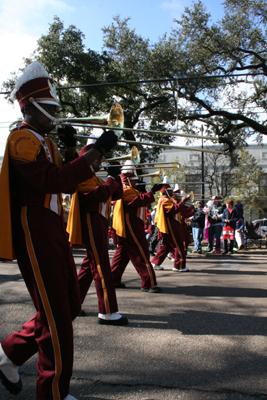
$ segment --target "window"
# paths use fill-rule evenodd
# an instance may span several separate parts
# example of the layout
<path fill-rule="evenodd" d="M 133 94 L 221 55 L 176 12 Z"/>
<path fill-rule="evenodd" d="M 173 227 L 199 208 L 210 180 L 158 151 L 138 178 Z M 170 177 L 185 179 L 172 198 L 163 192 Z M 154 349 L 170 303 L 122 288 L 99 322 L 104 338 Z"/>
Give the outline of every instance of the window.
<path fill-rule="evenodd" d="M 189 156 L 189 160 L 193 162 L 198 162 L 199 160 L 199 154 L 190 154 Z"/>

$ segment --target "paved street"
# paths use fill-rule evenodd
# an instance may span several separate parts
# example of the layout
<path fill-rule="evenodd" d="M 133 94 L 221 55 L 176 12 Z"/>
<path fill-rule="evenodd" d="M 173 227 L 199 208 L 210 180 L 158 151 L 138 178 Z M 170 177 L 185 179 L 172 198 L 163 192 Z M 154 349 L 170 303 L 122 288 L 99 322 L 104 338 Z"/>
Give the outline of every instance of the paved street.
<path fill-rule="evenodd" d="M 166 400 L 183 399 L 190 400 L 267 399 L 267 282 L 266 249 L 253 254 L 252 252 L 228 256 L 212 255 L 194 255 L 188 261 L 189 273 L 173 273 L 171 260 L 165 260 L 163 271 L 157 271 L 158 282 L 164 291 L 160 295 L 140 292 L 140 278 L 130 263 L 125 271 L 123 282 L 127 285 L 127 289 L 117 289 L 117 295 L 120 312 L 129 317 L 130 325 L 123 327 L 97 325 L 97 298 L 94 286 L 91 287 L 83 307 L 88 316 L 77 318 L 74 323 L 75 345 L 75 360 L 70 394 L 81 400 Z M 21 326 L 35 312 L 16 263 L 13 263 L 0 263 L 0 340 Z M 0 387 L 0 399 L 31 400 L 35 398 L 36 364 L 37 357 L 34 357 L 19 369 L 24 386 L 21 393 L 15 398 Z M 84 251 L 75 250 L 74 254 L 78 269 L 84 256 Z"/>

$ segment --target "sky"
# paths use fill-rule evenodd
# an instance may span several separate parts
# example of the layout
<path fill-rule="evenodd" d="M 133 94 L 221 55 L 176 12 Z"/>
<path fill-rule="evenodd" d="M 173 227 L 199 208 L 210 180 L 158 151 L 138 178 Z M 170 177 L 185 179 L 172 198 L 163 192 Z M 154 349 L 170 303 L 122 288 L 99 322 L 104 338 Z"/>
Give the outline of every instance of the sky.
<path fill-rule="evenodd" d="M 53 23 L 55 15 L 63 22 L 65 28 L 72 25 L 81 30 L 85 36 L 85 46 L 100 53 L 103 45 L 102 27 L 112 25 L 114 15 L 119 15 L 122 19 L 130 17 L 129 26 L 145 39 L 149 39 L 152 44 L 165 34 L 169 35 L 171 31 L 175 26 L 174 19 L 178 19 L 186 6 L 191 6 L 192 2 L 184 0 L 119 0 L 113 1 L 101 0 L 48 0 L 0 0 L 0 52 L 1 56 L 0 73 L 0 85 L 11 76 L 11 72 L 16 72 L 24 65 L 23 58 L 30 56 L 37 47 L 37 40 L 48 33 L 49 25 Z M 2 94 L 0 97 L 0 156 L 3 155 L 8 132 L 8 127 L 10 123 L 21 117 L 20 109 L 17 104 L 9 105 Z M 215 23 L 223 14 L 222 2 L 217 0 L 202 0 Z"/>

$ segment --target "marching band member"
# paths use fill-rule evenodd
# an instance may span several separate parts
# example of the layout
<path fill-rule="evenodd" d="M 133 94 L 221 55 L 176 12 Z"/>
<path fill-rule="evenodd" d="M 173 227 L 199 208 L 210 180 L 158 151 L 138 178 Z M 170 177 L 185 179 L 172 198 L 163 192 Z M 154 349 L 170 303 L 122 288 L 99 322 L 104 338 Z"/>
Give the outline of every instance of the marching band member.
<path fill-rule="evenodd" d="M 162 243 L 156 254 L 151 261 L 155 270 L 163 270 L 162 263 L 170 251 L 174 256 L 174 262 L 173 271 L 185 272 L 189 270 L 186 267 L 186 263 L 184 247 L 181 229 L 181 225 L 178 219 L 178 215 L 187 207 L 183 204 L 188 200 L 189 196 L 184 196 L 181 202 L 177 203 L 172 197 L 173 195 L 173 191 L 169 184 L 169 180 L 167 176 L 165 176 L 163 182 L 163 186 L 160 191 L 162 195 L 157 206 L 157 211 L 155 219 L 159 232 L 159 236 L 163 238 Z"/>
<path fill-rule="evenodd" d="M 112 277 L 109 259 L 107 239 L 111 205 L 111 200 L 119 200 L 122 196 L 123 190 L 120 176 L 116 176 L 120 173 L 120 167 L 110 167 L 108 171 L 108 177 L 105 182 L 94 174 L 99 171 L 102 159 L 101 155 L 92 163 L 93 177 L 78 185 L 78 190 L 72 197 L 67 229 L 69 236 L 69 241 L 74 245 L 81 247 L 84 243 L 88 254 L 84 259 L 78 275 L 78 279 L 82 305 L 93 279 L 96 287 L 99 308 L 98 321 L 99 324 L 115 325 L 124 325 L 128 323 L 127 318 L 118 313 L 118 308 L 115 290 Z M 80 151 L 79 157 L 93 147 L 93 144 L 89 144 Z M 81 311 L 80 316 L 86 315 L 83 309 Z"/>
<path fill-rule="evenodd" d="M 104 152 L 110 150 L 117 143 L 117 138 L 113 131 L 104 133 L 90 150 L 81 157 L 76 160 L 76 140 L 73 135 L 76 131 L 73 127 L 59 128 L 58 132 L 66 148 L 66 158 L 69 162 L 62 166 L 62 159 L 56 144 L 45 136 L 54 129 L 55 114 L 60 107 L 56 95 L 54 83 L 44 68 L 36 61 L 28 66 L 16 84 L 14 92 L 25 120 L 11 132 L 8 138 L 0 178 L 0 258 L 7 260 L 17 259 L 18 265 L 36 309 L 35 315 L 25 323 L 20 331 L 15 332 L 2 341 L 0 348 L 0 378 L 3 384 L 10 393 L 17 394 L 21 391 L 22 385 L 18 372 L 18 367 L 25 363 L 32 355 L 39 352 L 37 367 L 38 371 L 36 399 L 71 400 L 75 398 L 68 394 L 73 364 L 73 335 L 72 320 L 77 316 L 81 307 L 76 268 L 70 249 L 65 228 L 62 210 L 61 193 L 74 193 L 78 184 L 92 177 L 91 163 Z"/>
<path fill-rule="evenodd" d="M 188 228 L 186 223 L 186 219 L 194 215 L 194 207 L 195 206 L 191 205 L 181 209 L 179 216 L 178 214 L 178 218 L 181 225 L 181 228 L 184 246 L 185 254 L 187 258 L 187 254 L 189 243 L 189 235 Z M 180 192 L 179 186 L 177 185 L 174 190 L 173 195 L 173 197 L 176 202 L 180 202 L 182 197 L 185 196 L 185 192 L 183 191 Z M 190 198 L 190 196 L 187 197 Z"/>
<path fill-rule="evenodd" d="M 135 188 L 138 178 L 135 174 L 135 167 L 133 161 L 126 161 L 122 169 L 121 177 L 123 184 L 123 195 L 122 199 L 117 201 L 114 208 L 113 217 L 113 227 L 119 240 L 112 262 L 111 267 L 115 287 L 126 287 L 121 281 L 122 276 L 127 265 L 130 259 L 141 278 L 141 290 L 150 293 L 157 293 L 162 291 L 157 285 L 155 273 L 149 259 L 149 250 L 145 232 L 144 225 L 146 214 L 145 210 L 147 206 L 155 201 L 154 194 L 162 186 L 159 184 L 155 184 L 150 192 L 144 193 L 140 193 Z"/>

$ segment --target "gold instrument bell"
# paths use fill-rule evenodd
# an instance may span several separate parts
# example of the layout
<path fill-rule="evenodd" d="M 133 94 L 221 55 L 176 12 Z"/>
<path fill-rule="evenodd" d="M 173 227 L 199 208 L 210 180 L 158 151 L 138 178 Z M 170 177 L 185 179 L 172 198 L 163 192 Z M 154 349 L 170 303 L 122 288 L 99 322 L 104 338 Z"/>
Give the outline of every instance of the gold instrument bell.
<path fill-rule="evenodd" d="M 144 177 L 159 177 L 161 180 L 162 182 L 164 178 L 164 172 L 163 168 L 160 168 L 159 170 L 154 173 L 147 174 L 141 175 L 139 175 L 139 178 Z"/>
<path fill-rule="evenodd" d="M 195 202 L 194 197 L 194 193 L 192 190 L 187 196 L 189 195 L 191 197 L 183 204 L 190 206 L 194 206 L 194 200 Z"/>
<path fill-rule="evenodd" d="M 135 165 L 140 163 L 140 158 L 138 150 L 136 146 L 133 146 L 131 150 L 131 152 L 126 155 L 123 156 L 106 159 L 105 158 L 105 162 L 110 162 L 124 160 L 131 160 L 133 161 Z"/>
<path fill-rule="evenodd" d="M 116 127 L 123 128 L 124 126 L 124 115 L 123 110 L 119 103 L 113 105 L 110 111 L 109 118 L 109 126 L 118 128 Z M 114 130 L 115 134 L 120 138 L 123 132 L 122 130 L 116 130 L 118 129 Z"/>

